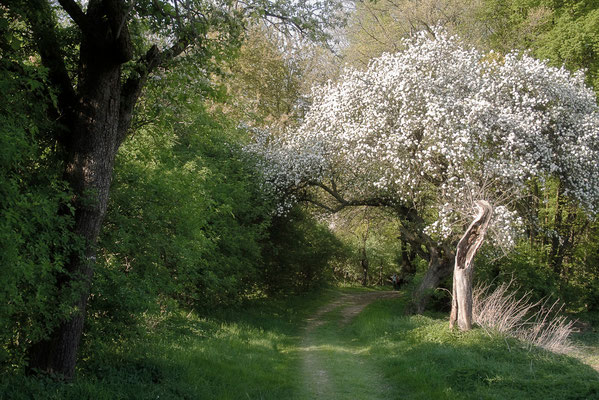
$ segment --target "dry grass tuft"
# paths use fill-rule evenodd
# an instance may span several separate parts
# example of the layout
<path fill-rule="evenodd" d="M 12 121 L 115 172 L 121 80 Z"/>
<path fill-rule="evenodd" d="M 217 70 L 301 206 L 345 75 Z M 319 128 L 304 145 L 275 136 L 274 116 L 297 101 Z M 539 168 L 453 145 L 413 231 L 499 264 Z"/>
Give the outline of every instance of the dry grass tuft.
<path fill-rule="evenodd" d="M 568 339 L 574 328 L 574 321 L 569 321 L 561 313 L 564 306 L 559 304 L 559 300 L 552 303 L 547 299 L 532 303 L 530 291 L 519 297 L 511 288 L 513 281 L 499 285 L 492 291 L 490 285 L 486 284 L 479 285 L 473 289 L 473 320 L 487 332 L 495 331 L 523 340 L 529 347 L 537 346 L 556 353 L 566 353 L 572 350 L 573 346 Z"/>

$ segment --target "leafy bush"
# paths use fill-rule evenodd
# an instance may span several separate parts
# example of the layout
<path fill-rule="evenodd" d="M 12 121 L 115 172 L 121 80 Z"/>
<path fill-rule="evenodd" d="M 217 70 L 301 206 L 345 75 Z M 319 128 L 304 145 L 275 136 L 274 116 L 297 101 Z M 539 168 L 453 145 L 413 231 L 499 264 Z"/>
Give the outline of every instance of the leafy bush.
<path fill-rule="evenodd" d="M 161 132 L 141 131 L 125 146 L 118 158 L 110 205 L 100 243 L 103 254 L 103 267 L 98 273 L 91 307 L 104 312 L 133 314 L 156 308 L 155 299 L 159 294 L 176 299 L 184 305 L 202 308 L 235 304 L 247 293 L 256 279 L 261 257 L 259 241 L 264 237 L 269 218 L 268 202 L 264 200 L 252 181 L 251 170 L 237 151 L 234 132 L 201 113 L 192 125 L 176 130 L 171 138 Z M 127 321 L 124 315 L 118 316 L 113 317 L 121 321 Z"/>
<path fill-rule="evenodd" d="M 37 66 L 11 59 L 11 53 L 3 50 L 3 55 L 0 59 L 0 92 L 4 95 L 0 107 L 0 335 L 0 370 L 19 368 L 25 365 L 27 348 L 31 343 L 44 338 L 60 318 L 71 311 L 64 306 L 66 298 L 74 294 L 69 288 L 57 289 L 57 282 L 62 274 L 67 254 L 79 244 L 69 232 L 72 221 L 72 215 L 66 204 L 69 198 L 67 185 L 60 179 L 61 165 L 53 143 L 48 140 L 49 132 L 60 128 L 46 118 L 46 109 L 52 106 L 52 95 L 46 87 L 45 70 Z M 21 51 L 19 40 L 8 33 L 0 38 L 0 45 L 4 46 L 6 40 L 16 45 L 9 50 L 16 52 Z"/>

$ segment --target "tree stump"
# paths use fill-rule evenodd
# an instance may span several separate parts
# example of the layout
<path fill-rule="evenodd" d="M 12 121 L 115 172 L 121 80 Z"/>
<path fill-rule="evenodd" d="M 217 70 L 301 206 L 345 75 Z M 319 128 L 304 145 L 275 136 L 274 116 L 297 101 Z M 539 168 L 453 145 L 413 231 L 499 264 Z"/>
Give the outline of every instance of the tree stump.
<path fill-rule="evenodd" d="M 472 326 L 472 295 L 473 259 L 484 240 L 492 214 L 493 208 L 487 201 L 480 200 L 476 202 L 478 209 L 478 213 L 459 242 L 457 246 L 454 269 L 452 307 L 450 317 L 450 328 L 454 328 L 456 320 L 460 329 L 464 331 L 470 330 Z"/>

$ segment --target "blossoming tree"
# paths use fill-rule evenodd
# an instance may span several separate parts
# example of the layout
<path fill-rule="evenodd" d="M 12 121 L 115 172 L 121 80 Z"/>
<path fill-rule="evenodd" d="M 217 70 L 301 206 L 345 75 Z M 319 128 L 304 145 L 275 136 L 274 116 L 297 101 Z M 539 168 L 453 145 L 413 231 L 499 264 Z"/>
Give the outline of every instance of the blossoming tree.
<path fill-rule="evenodd" d="M 278 137 L 260 136 L 250 150 L 261 155 L 261 165 L 266 185 L 280 198 L 282 210 L 293 201 L 308 200 L 334 212 L 345 207 L 360 205 L 383 206 L 393 210 L 401 222 L 401 235 L 428 263 L 428 270 L 415 296 L 416 312 L 423 311 L 427 290 L 433 289 L 454 267 L 466 273 L 455 274 L 452 319 L 463 329 L 470 329 L 469 302 L 473 258 L 488 227 L 496 243 L 509 245 L 514 241 L 513 228 L 519 222 L 513 203 L 527 193 L 527 182 L 533 178 L 543 181 L 549 177 L 559 178 L 568 195 L 579 202 L 589 213 L 595 213 L 599 196 L 599 111 L 593 91 L 585 86 L 582 72 L 572 74 L 568 70 L 551 67 L 524 54 L 511 53 L 504 56 L 465 48 L 457 38 L 437 29 L 432 37 L 424 32 L 404 41 L 404 51 L 374 59 L 366 70 L 347 69 L 339 80 L 313 90 L 313 106 L 300 127 Z M 476 205 L 481 211 L 461 242 L 456 255 L 455 248 Z M 317 194 L 307 195 L 306 187 L 317 188 Z"/>

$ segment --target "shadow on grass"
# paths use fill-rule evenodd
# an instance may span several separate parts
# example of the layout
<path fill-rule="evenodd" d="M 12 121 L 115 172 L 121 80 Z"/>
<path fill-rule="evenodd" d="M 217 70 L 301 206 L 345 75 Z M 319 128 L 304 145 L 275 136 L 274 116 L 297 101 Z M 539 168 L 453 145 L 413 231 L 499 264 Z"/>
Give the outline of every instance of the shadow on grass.
<path fill-rule="evenodd" d="M 87 346 L 89 352 L 79 363 L 76 379 L 70 383 L 57 383 L 49 379 L 34 377 L 26 377 L 21 374 L 0 377 L 0 400 L 41 399 L 74 400 L 135 399 L 293 399 L 298 389 L 296 376 L 299 366 L 299 354 L 297 347 L 304 318 L 331 295 L 311 294 L 302 297 L 256 302 L 238 310 L 223 310 L 208 317 L 199 317 L 194 313 L 176 312 L 148 329 L 148 334 L 130 337 L 123 341 L 114 341 L 107 337 L 95 337 L 93 345 Z"/>
<path fill-rule="evenodd" d="M 387 300 L 369 306 L 349 328 L 359 339 L 359 343 L 374 343 L 372 354 L 386 377 L 393 385 L 394 398 L 411 399 L 581 399 L 599 399 L 599 373 L 572 357 L 552 353 L 539 349 L 528 350 L 518 341 L 497 335 L 489 335 L 479 328 L 465 333 L 450 330 L 445 319 L 422 316 L 405 316 L 401 311 L 401 300 Z"/>

